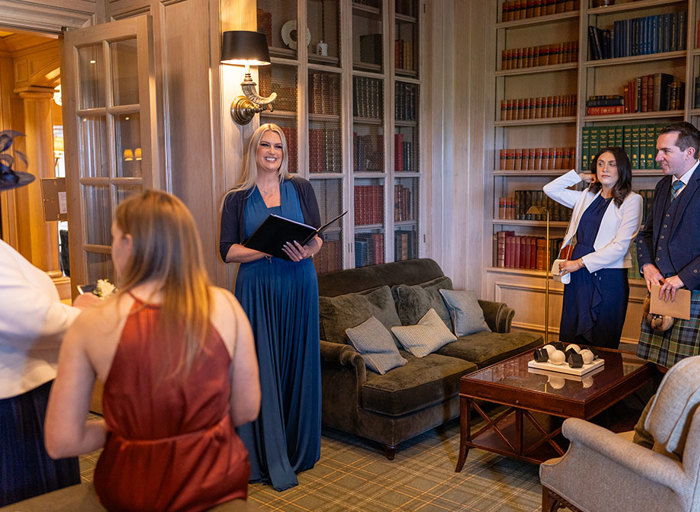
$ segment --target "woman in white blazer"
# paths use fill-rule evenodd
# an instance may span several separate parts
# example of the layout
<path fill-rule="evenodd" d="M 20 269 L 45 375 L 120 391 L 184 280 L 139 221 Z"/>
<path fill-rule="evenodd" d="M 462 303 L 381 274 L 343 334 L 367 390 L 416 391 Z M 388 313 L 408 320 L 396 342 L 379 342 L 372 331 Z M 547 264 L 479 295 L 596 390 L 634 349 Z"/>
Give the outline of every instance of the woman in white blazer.
<path fill-rule="evenodd" d="M 642 197 L 631 191 L 631 167 L 627 155 L 621 148 L 609 147 L 599 151 L 592 160 L 591 174 L 578 174 L 572 170 L 543 187 L 546 196 L 574 210 L 561 248 L 574 248 L 570 258 L 559 266 L 563 277 L 569 275 L 570 282 L 565 286 L 559 337 L 563 341 L 613 348 L 618 347 L 625 318 L 629 293 L 627 270 L 632 264 L 629 248 L 639 229 L 642 215 Z M 582 181 L 590 182 L 590 186 L 582 191 L 568 189 Z"/>

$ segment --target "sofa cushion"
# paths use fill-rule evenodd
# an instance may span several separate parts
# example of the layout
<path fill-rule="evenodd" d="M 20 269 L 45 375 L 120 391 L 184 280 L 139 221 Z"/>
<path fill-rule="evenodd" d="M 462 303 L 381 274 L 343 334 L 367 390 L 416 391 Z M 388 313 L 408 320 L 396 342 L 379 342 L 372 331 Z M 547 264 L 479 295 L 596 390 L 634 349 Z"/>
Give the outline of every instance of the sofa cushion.
<path fill-rule="evenodd" d="M 431 308 L 416 325 L 408 326 L 396 326 L 391 328 L 392 333 L 396 336 L 404 349 L 408 351 L 416 357 L 423 357 L 435 351 L 446 344 L 457 340 L 456 337 L 449 329 L 435 311 L 434 308 Z"/>
<path fill-rule="evenodd" d="M 366 365 L 369 369 L 382 375 L 393 368 L 407 364 L 407 360 L 401 356 L 396 346 L 393 338 L 391 334 L 381 322 L 373 316 L 361 324 L 355 327 L 346 329 L 346 333 L 351 344 L 364 360 Z"/>
<path fill-rule="evenodd" d="M 367 373 L 367 380 L 361 390 L 362 407 L 373 412 L 391 416 L 399 416 L 415 412 L 443 402 L 457 395 L 459 390 L 459 380 L 461 376 L 477 369 L 476 365 L 466 361 L 433 353 L 419 359 L 406 353 L 407 364 L 392 370 L 385 375 Z"/>
<path fill-rule="evenodd" d="M 462 337 L 456 341 L 440 348 L 437 353 L 466 360 L 475 363 L 481 368 L 520 353 L 530 348 L 535 348 L 543 343 L 542 335 L 522 332 L 508 333 L 481 332 Z"/>
<path fill-rule="evenodd" d="M 478 302 L 475 292 L 470 290 L 462 290 L 440 289 L 439 291 L 444 299 L 452 321 L 453 331 L 457 336 L 463 336 L 483 331 L 491 331 L 484 318 L 484 313 Z"/>
<path fill-rule="evenodd" d="M 396 303 L 396 309 L 402 325 L 415 325 L 427 313 L 430 308 L 433 308 L 448 328 L 452 329 L 452 324 L 449 312 L 439 291 L 441 289 L 452 289 L 452 283 L 449 277 L 444 276 L 416 285 L 409 285 L 401 284 L 393 287 L 392 290 Z"/>
<path fill-rule="evenodd" d="M 392 326 L 401 325 L 394 303 L 390 288 L 386 285 L 365 293 L 348 294 L 331 297 L 319 296 L 319 304 L 321 339 L 332 342 L 341 343 L 346 343 L 346 329 L 358 326 L 373 316 L 381 322 L 388 331 Z"/>

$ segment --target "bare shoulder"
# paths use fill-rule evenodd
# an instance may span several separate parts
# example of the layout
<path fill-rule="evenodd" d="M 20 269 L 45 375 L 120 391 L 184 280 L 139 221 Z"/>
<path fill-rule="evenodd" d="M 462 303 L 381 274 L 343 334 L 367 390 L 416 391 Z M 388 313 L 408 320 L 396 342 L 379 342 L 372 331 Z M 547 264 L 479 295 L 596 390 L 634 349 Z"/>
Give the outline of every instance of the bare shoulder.
<path fill-rule="evenodd" d="M 222 288 L 212 286 L 210 289 L 213 305 L 211 319 L 213 325 L 222 337 L 226 345 L 232 353 L 236 337 L 239 319 L 243 312 L 241 307 L 237 300 L 231 292 Z"/>

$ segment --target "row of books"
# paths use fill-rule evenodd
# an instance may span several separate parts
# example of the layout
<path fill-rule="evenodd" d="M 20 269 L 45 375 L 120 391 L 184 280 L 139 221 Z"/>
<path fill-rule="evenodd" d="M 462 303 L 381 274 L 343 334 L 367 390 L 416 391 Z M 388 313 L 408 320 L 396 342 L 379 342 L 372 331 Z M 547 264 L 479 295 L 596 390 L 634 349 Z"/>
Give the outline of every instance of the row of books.
<path fill-rule="evenodd" d="M 700 77 L 696 77 L 695 79 L 694 92 L 694 108 L 700 108 Z"/>
<path fill-rule="evenodd" d="M 516 120 L 546 118 L 574 116 L 576 113 L 576 94 L 564 95 L 532 98 L 510 99 L 501 101 L 501 120 Z"/>
<path fill-rule="evenodd" d="M 578 41 L 572 41 L 570 42 L 565 42 L 528 47 L 502 50 L 501 70 L 506 70 L 560 64 L 578 61 Z"/>
<path fill-rule="evenodd" d="M 288 171 L 291 173 L 297 173 L 298 150 L 297 133 L 297 127 L 292 127 L 280 126 L 281 129 L 285 136 L 288 149 Z"/>
<path fill-rule="evenodd" d="M 580 0 L 509 0 L 502 3 L 501 21 L 505 22 L 527 18 L 536 17 L 577 10 L 579 7 Z"/>
<path fill-rule="evenodd" d="M 340 270 L 342 267 L 342 242 L 339 240 L 325 240 L 322 247 L 312 260 L 318 274 Z"/>
<path fill-rule="evenodd" d="M 354 192 L 355 224 L 361 225 L 383 224 L 383 185 L 355 185 Z"/>
<path fill-rule="evenodd" d="M 653 197 L 654 189 L 643 189 L 635 191 L 642 197 L 643 202 L 642 221 L 642 226 L 645 223 L 651 211 L 653 203 Z"/>
<path fill-rule="evenodd" d="M 545 237 L 516 235 L 513 231 L 500 231 L 494 234 L 495 249 L 493 253 L 495 257 L 495 267 L 545 270 L 549 268 L 558 255 L 563 239 L 559 238 L 549 238 L 549 261 L 547 261 L 547 242 Z"/>
<path fill-rule="evenodd" d="M 542 170 L 569 169 L 574 166 L 575 156 L 575 147 L 560 147 L 556 148 L 534 148 L 512 149 L 500 149 L 499 169 L 504 170 Z"/>
<path fill-rule="evenodd" d="M 546 221 L 546 213 L 537 214 L 533 213 L 527 213 L 529 208 L 533 206 L 543 206 L 550 212 L 550 221 L 569 221 L 571 214 L 571 209 L 566 207 L 546 196 L 542 190 L 515 190 L 511 196 L 499 198 L 499 219 L 510 220 L 525 220 Z"/>
<path fill-rule="evenodd" d="M 395 66 L 397 69 L 408 70 L 413 70 L 414 68 L 412 43 L 405 40 L 399 39 L 395 41 Z"/>
<path fill-rule="evenodd" d="M 414 149 L 414 143 L 411 141 L 403 141 L 404 134 L 400 133 L 396 133 L 395 139 L 394 170 L 398 172 L 415 172 L 418 170 L 416 156 Z"/>
<path fill-rule="evenodd" d="M 582 127 L 581 150 L 581 165 L 580 169 L 588 171 L 593 157 L 602 149 L 606 147 L 622 147 L 629 157 L 632 169 L 656 169 L 655 157 L 656 153 L 656 139 L 659 131 L 666 124 L 648 124 L 642 125 L 592 126 L 586 126 Z"/>
<path fill-rule="evenodd" d="M 415 258 L 417 255 L 417 251 L 414 245 L 415 237 L 415 231 L 396 230 L 394 234 L 394 246 L 395 260 L 400 261 Z"/>
<path fill-rule="evenodd" d="M 394 221 L 398 222 L 414 220 L 416 219 L 414 208 L 414 203 L 412 200 L 412 192 L 411 188 L 398 184 L 394 186 Z"/>
<path fill-rule="evenodd" d="M 365 234 L 356 234 L 354 243 L 355 253 L 355 266 L 360 267 L 384 263 L 384 235 L 381 233 L 367 233 Z"/>
<path fill-rule="evenodd" d="M 355 172 L 368 172 L 373 171 L 382 172 L 384 164 L 383 139 L 383 135 L 360 135 L 353 133 L 353 167 Z"/>
<path fill-rule="evenodd" d="M 272 67 L 268 66 L 261 66 L 259 69 L 259 90 L 261 96 L 268 96 L 273 92 L 277 93 L 277 97 L 274 103 L 275 110 L 291 112 L 296 112 L 297 108 L 297 79 L 295 75 L 293 84 L 277 81 L 272 81 Z"/>
<path fill-rule="evenodd" d="M 353 76 L 353 115 L 357 117 L 381 119 L 383 115 L 383 85 L 381 80 L 367 77 Z"/>
<path fill-rule="evenodd" d="M 615 21 L 612 29 L 603 29 L 593 26 L 588 26 L 589 43 L 591 50 L 591 59 L 597 60 L 686 50 L 686 43 L 687 31 L 687 11 L 673 13 L 669 13 Z"/>
<path fill-rule="evenodd" d="M 311 72 L 309 92 L 309 114 L 323 114 L 340 115 L 340 91 L 339 74 L 329 73 Z"/>
<path fill-rule="evenodd" d="M 418 87 L 417 85 L 400 82 L 396 82 L 395 87 L 395 119 L 403 121 L 415 121 L 416 117 L 418 93 Z"/>
<path fill-rule="evenodd" d="M 678 80 L 672 75 L 664 73 L 656 73 L 635 78 L 623 85 L 625 113 L 673 110 L 680 110 L 684 108 L 685 90 L 685 82 Z"/>
<path fill-rule="evenodd" d="M 319 129 L 309 128 L 309 172 L 313 173 L 330 172 L 342 173 L 342 136 L 340 128 L 329 128 Z"/>

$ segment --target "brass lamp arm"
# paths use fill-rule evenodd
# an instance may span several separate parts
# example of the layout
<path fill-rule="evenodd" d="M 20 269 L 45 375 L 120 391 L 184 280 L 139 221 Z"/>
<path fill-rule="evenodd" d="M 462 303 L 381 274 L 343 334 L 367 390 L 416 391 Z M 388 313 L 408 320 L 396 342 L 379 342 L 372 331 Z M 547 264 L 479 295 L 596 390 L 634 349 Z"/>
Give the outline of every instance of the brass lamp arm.
<path fill-rule="evenodd" d="M 267 105 L 273 102 L 278 95 L 274 92 L 266 98 L 259 96 L 256 90 L 257 84 L 252 79 L 250 73 L 246 73 L 244 80 L 241 84 L 242 89 L 243 93 L 247 99 L 254 103 L 258 105 Z"/>

